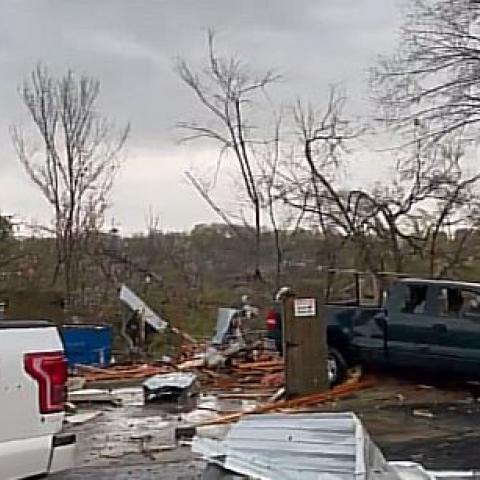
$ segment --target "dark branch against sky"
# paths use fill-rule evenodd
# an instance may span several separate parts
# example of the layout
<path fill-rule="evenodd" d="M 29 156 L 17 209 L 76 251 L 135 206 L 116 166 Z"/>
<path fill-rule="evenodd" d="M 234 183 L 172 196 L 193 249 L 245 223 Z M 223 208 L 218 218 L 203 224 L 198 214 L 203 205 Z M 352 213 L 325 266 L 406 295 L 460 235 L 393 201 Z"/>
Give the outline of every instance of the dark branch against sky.
<path fill-rule="evenodd" d="M 216 152 L 193 145 L 177 145 L 178 134 L 173 127 L 178 121 L 190 119 L 200 114 L 191 94 L 178 79 L 173 68 L 175 58 L 181 56 L 194 63 L 200 63 L 205 54 L 206 28 L 217 29 L 219 49 L 238 55 L 260 72 L 273 67 L 283 74 L 284 82 L 274 91 L 278 102 L 290 102 L 299 96 L 322 103 L 331 83 L 341 82 L 349 92 L 355 114 L 364 114 L 367 103 L 367 71 L 378 54 L 391 52 L 400 15 L 393 0 L 188 0 L 0 0 L 0 207 L 2 211 L 47 222 L 49 211 L 41 196 L 29 182 L 14 154 L 8 132 L 10 123 L 28 122 L 17 92 L 18 85 L 40 59 L 55 72 L 61 73 L 68 67 L 99 79 L 101 83 L 100 101 L 104 112 L 122 124 L 129 120 L 133 126 L 128 145 L 128 159 L 115 189 L 111 214 L 126 233 L 144 229 L 146 213 L 150 207 L 160 214 L 162 228 L 189 229 L 196 223 L 215 221 L 214 215 L 197 197 L 195 192 L 183 179 L 183 171 L 194 163 L 206 169 L 217 160 Z M 218 195 L 225 195 L 220 185 Z"/>

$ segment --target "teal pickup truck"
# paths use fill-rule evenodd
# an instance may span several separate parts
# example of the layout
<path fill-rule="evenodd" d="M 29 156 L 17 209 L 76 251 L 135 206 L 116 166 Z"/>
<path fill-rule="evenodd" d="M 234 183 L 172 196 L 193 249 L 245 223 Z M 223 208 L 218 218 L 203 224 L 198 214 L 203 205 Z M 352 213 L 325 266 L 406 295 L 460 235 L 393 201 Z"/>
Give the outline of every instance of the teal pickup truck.
<path fill-rule="evenodd" d="M 327 340 L 329 348 L 328 370 L 331 384 L 336 384 L 343 380 L 348 366 L 360 363 L 373 363 L 426 369 L 468 376 L 480 376 L 480 284 L 452 281 L 406 278 L 397 281 L 390 287 L 382 306 L 362 306 L 357 303 L 325 303 L 325 313 L 327 321 Z M 274 341 L 279 351 L 283 349 L 281 310 L 279 303 L 275 303 L 267 318 L 267 337 Z"/>

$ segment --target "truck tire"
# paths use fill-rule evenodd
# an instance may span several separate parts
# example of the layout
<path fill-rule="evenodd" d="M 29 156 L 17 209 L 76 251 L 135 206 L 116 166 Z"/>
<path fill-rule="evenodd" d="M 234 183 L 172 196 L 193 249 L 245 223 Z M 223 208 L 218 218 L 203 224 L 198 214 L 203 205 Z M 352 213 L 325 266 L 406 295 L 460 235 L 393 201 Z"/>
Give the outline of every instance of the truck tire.
<path fill-rule="evenodd" d="M 347 373 L 347 364 L 342 354 L 336 349 L 332 347 L 328 347 L 328 352 L 327 371 L 330 387 L 333 387 L 341 383 L 345 380 Z"/>

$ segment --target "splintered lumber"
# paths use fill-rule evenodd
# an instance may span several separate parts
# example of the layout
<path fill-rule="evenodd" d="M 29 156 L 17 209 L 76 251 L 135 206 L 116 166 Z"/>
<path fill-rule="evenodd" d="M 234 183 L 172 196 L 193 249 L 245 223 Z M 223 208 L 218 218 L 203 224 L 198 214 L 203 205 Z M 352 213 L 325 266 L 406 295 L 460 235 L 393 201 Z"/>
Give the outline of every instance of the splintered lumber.
<path fill-rule="evenodd" d="M 141 379 L 161 373 L 167 373 L 171 371 L 171 368 L 167 366 L 158 366 L 146 364 L 139 364 L 141 365 L 118 366 L 114 366 L 104 369 L 87 366 L 81 366 L 82 375 L 87 382 L 123 380 L 132 379 Z"/>
<path fill-rule="evenodd" d="M 212 420 L 198 424 L 197 426 L 201 426 L 230 423 L 238 420 L 246 414 L 258 414 L 270 412 L 282 409 L 298 409 L 323 403 L 350 395 L 355 392 L 373 386 L 375 383 L 374 379 L 366 379 L 355 383 L 350 382 L 340 385 L 325 393 L 315 394 L 304 396 L 289 400 L 283 400 L 262 404 L 246 412 L 239 412 L 218 417 Z"/>
<path fill-rule="evenodd" d="M 227 369 L 212 370 L 205 365 L 205 360 L 202 354 L 207 347 L 199 343 L 189 343 L 183 345 L 179 354 L 175 360 L 167 364 L 159 364 L 151 363 L 115 365 L 103 368 L 84 365 L 78 365 L 79 374 L 87 383 L 119 382 L 144 379 L 144 378 L 162 373 L 169 373 L 173 371 L 195 371 L 201 379 L 201 383 L 204 388 L 213 391 L 235 390 L 239 393 L 270 393 L 269 385 L 262 382 L 265 376 L 282 373 L 284 368 L 282 359 L 264 355 L 257 361 L 243 361 L 237 358 Z M 277 381 L 274 387 L 281 382 Z"/>
<path fill-rule="evenodd" d="M 81 370 L 88 372 L 98 373 L 102 374 L 108 371 L 110 369 L 106 368 L 102 368 L 96 367 L 89 365 L 77 364 L 76 367 Z"/>
<path fill-rule="evenodd" d="M 263 370 L 280 369 L 284 369 L 284 363 L 282 360 L 278 360 L 274 359 L 275 360 L 268 360 L 256 362 L 242 363 L 235 364 L 235 368 L 242 371 L 247 370 Z"/>
<path fill-rule="evenodd" d="M 236 392 L 228 393 L 221 393 L 215 396 L 219 399 L 241 399 L 262 398 L 266 398 L 270 399 L 272 395 L 269 393 L 263 392 L 263 393 L 252 391 L 254 392 L 248 392 L 234 393 Z"/>

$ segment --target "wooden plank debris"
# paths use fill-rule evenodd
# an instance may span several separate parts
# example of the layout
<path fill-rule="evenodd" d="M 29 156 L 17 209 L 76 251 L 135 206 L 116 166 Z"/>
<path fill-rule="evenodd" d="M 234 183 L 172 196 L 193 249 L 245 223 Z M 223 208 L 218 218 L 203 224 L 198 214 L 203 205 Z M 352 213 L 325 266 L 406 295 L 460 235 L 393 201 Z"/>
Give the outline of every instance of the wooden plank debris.
<path fill-rule="evenodd" d="M 300 409 L 338 399 L 352 394 L 360 390 L 373 386 L 376 381 L 372 378 L 359 381 L 349 382 L 338 386 L 326 393 L 314 394 L 300 397 L 293 399 L 276 401 L 269 403 L 265 403 L 253 408 L 247 412 L 242 412 L 221 416 L 211 421 L 202 423 L 196 426 L 230 423 L 239 420 L 244 414 L 258 414 L 287 409 L 292 410 Z"/>

